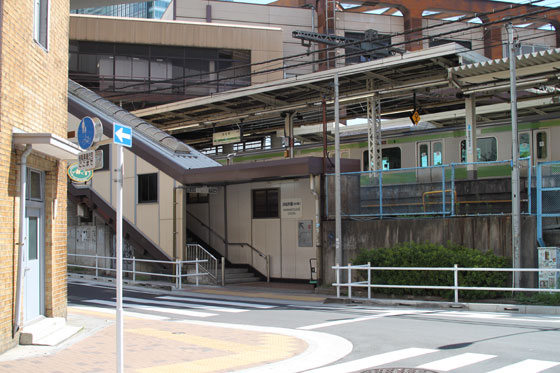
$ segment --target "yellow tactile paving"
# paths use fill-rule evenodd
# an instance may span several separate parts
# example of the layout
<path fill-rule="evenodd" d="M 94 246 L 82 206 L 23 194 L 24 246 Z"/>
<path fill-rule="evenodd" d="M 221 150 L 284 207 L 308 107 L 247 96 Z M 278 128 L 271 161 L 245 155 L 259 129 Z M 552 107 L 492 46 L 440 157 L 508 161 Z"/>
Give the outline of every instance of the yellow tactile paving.
<path fill-rule="evenodd" d="M 126 332 L 152 337 L 165 339 L 179 342 L 190 345 L 194 345 L 230 352 L 249 352 L 255 348 L 250 345 L 231 342 L 233 341 L 223 341 L 216 339 L 193 335 L 179 334 L 173 334 L 173 332 L 146 328 L 140 329 L 126 329 Z"/>
<path fill-rule="evenodd" d="M 277 294 L 261 292 L 250 292 L 221 290 L 209 289 L 198 289 L 191 291 L 195 293 L 200 293 L 221 295 L 225 295 L 256 298 L 279 299 L 284 300 L 301 301 L 318 302 L 322 302 L 327 298 L 323 296 L 313 296 L 297 295 Z"/>
<path fill-rule="evenodd" d="M 292 357 L 302 350 L 302 344 L 306 344 L 299 339 L 287 336 L 274 334 L 265 334 L 260 337 L 260 343 L 256 345 L 248 345 L 238 344 L 235 346 L 226 346 L 220 341 L 213 340 L 218 343 L 218 348 L 225 348 L 229 351 L 239 350 L 239 352 L 223 356 L 203 359 L 163 366 L 155 366 L 138 370 L 139 372 L 146 373 L 175 372 L 197 372 L 201 373 L 212 372 L 214 373 L 249 367 L 282 360 Z M 199 341 L 189 336 L 184 337 L 184 343 L 195 344 Z M 205 345 L 211 339 L 207 339 L 203 341 Z M 160 333 L 159 337 L 164 337 Z"/>

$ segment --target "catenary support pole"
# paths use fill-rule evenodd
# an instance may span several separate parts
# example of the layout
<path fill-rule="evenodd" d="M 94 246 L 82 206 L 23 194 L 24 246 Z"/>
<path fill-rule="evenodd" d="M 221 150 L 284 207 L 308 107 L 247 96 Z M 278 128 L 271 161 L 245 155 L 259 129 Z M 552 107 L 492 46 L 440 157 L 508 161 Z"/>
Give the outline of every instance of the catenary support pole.
<path fill-rule="evenodd" d="M 122 294 L 122 244 L 123 234 L 122 230 L 123 186 L 124 171 L 123 158 L 123 146 L 117 145 L 117 149 L 116 192 L 116 252 L 117 286 L 116 295 L 117 301 L 116 318 L 117 336 L 116 334 L 117 352 L 117 372 L 122 373 L 124 369 L 123 342 L 123 317 Z"/>
<path fill-rule="evenodd" d="M 518 136 L 517 109 L 516 76 L 516 49 L 514 41 L 513 26 L 510 22 L 506 27 L 508 32 L 509 61 L 510 65 L 510 86 L 511 116 L 512 126 L 511 130 L 512 140 L 512 215 L 512 251 L 514 268 L 521 268 L 520 257 L 520 188 L 519 165 Z M 514 287 L 520 288 L 520 272 L 514 272 Z"/>
<path fill-rule="evenodd" d="M 336 213 L 335 222 L 335 263 L 342 263 L 341 226 L 341 186 L 340 163 L 340 144 L 339 121 L 340 121 L 339 114 L 339 81 L 337 72 L 334 76 L 334 103 L 335 125 L 335 215 Z"/>

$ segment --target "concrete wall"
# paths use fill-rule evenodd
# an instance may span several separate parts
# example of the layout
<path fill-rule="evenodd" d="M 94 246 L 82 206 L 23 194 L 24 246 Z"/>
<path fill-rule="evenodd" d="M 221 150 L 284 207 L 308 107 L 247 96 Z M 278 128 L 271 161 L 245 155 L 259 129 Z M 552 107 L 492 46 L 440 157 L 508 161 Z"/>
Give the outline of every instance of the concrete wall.
<path fill-rule="evenodd" d="M 391 247 L 404 242 L 427 242 L 437 244 L 453 243 L 511 258 L 511 216 L 479 216 L 475 217 L 459 217 L 451 218 L 380 220 L 362 221 L 344 220 L 342 224 L 343 265 L 351 262 L 361 249 Z M 335 272 L 330 268 L 334 265 L 335 251 L 335 221 L 323 221 L 323 230 L 322 273 L 323 283 L 328 284 L 335 282 Z M 536 245 L 536 217 L 522 217 L 521 254 L 522 267 L 537 268 Z M 531 277 L 527 276 L 529 282 Z"/>
<path fill-rule="evenodd" d="M 12 325 L 14 318 L 15 291 L 17 274 L 20 189 L 19 191 L 21 149 L 12 146 L 12 131 L 16 129 L 27 132 L 50 133 L 66 138 L 67 87 L 68 61 L 68 0 L 50 0 L 48 51 L 33 40 L 33 2 L 24 2 L 13 0 L 5 0 L 0 3 L 0 161 L 0 270 L 0 353 L 17 343 L 17 337 L 12 339 Z M 66 316 L 66 200 L 66 162 L 47 157 L 33 151 L 28 160 L 29 167 L 45 172 L 45 192 L 44 199 L 45 233 L 44 304 L 46 316 Z"/>

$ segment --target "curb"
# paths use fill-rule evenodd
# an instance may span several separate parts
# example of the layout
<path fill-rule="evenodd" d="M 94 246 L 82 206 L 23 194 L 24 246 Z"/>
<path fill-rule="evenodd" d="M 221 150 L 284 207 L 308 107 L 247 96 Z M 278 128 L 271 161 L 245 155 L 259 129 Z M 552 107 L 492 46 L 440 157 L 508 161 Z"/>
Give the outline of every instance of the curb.
<path fill-rule="evenodd" d="M 417 308 L 440 309 L 447 309 L 482 312 L 497 312 L 515 314 L 532 314 L 560 316 L 560 306 L 544 306 L 530 305 L 508 304 L 464 303 L 429 301 L 397 300 L 372 299 L 356 298 L 351 299 L 345 298 L 336 298 L 328 297 L 324 303 L 339 304 L 355 304 L 385 306 Z"/>

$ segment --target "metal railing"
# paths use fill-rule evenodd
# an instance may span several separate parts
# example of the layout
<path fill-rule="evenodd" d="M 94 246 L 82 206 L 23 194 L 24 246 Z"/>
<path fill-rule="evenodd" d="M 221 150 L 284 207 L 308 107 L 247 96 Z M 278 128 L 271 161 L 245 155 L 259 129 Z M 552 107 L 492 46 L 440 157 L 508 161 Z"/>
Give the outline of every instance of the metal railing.
<path fill-rule="evenodd" d="M 480 287 L 460 286 L 459 281 L 459 272 L 545 272 L 553 272 L 560 273 L 560 269 L 538 268 L 468 268 L 460 267 L 456 264 L 452 267 L 373 267 L 369 264 L 357 265 L 348 264 L 347 266 L 336 265 L 332 267 L 336 272 L 336 282 L 331 285 L 337 288 L 337 298 L 341 297 L 341 288 L 347 288 L 348 292 L 348 298 L 352 300 L 352 288 L 367 288 L 368 299 L 371 299 L 371 288 L 378 288 L 413 289 L 423 289 L 454 290 L 454 303 L 459 303 L 459 291 L 467 290 L 472 291 L 476 290 L 483 291 L 502 291 L 525 292 L 553 292 L 560 293 L 560 288 L 556 289 L 544 288 L 496 287 Z M 453 272 L 454 281 L 452 286 L 438 285 L 411 285 L 371 284 L 372 271 L 387 271 L 385 270 L 398 271 L 436 271 Z M 363 281 L 352 281 L 353 271 L 367 271 L 367 280 Z M 347 283 L 341 282 L 342 276 L 340 271 L 347 270 Z"/>
<path fill-rule="evenodd" d="M 200 263 L 199 268 L 201 270 L 205 273 L 218 285 L 218 259 L 199 244 L 187 244 L 185 248 L 186 252 L 184 258 L 188 261 L 199 260 L 203 260 L 206 262 Z"/>
<path fill-rule="evenodd" d="M 267 282 L 270 282 L 270 256 L 263 253 L 248 243 L 229 243 L 229 245 L 234 245 L 243 247 L 247 246 L 248 247 L 255 253 L 260 257 L 264 259 L 265 263 L 265 273 L 267 280 Z M 251 264 L 250 262 L 251 267 L 257 269 L 253 259 L 253 255 L 251 255 Z"/>
<path fill-rule="evenodd" d="M 405 168 L 345 173 L 341 174 L 342 180 L 348 191 L 341 212 L 342 216 L 355 217 L 424 216 L 459 216 L 509 213 L 511 209 L 511 193 L 507 179 L 511 178 L 512 160 L 464 163 L 453 163 L 435 166 Z M 469 181 L 503 179 L 485 199 L 480 196 L 473 197 Z M 325 211 L 327 218 L 334 214 L 334 199 L 331 185 L 334 180 L 334 174 L 327 174 L 326 181 Z M 527 182 L 526 199 L 522 200 L 522 213 L 531 214 L 532 182 Z M 520 158 L 522 174 L 528 180 L 532 180 L 531 158 Z"/>
<path fill-rule="evenodd" d="M 199 277 L 210 275 L 201 270 L 201 264 L 207 263 L 207 259 L 200 259 L 181 261 L 167 261 L 139 259 L 133 258 L 123 258 L 123 274 L 129 274 L 133 282 L 137 282 L 137 275 L 143 275 L 173 279 L 176 288 L 181 289 L 183 278 L 194 277 L 196 286 L 199 286 Z M 69 252 L 68 257 L 87 259 L 94 261 L 94 265 L 88 265 L 73 263 L 68 263 L 69 273 L 71 268 L 79 268 L 89 270 L 95 273 L 95 278 L 111 278 L 114 276 L 104 276 L 103 272 L 116 273 L 116 257 L 92 255 L 70 254 Z M 143 263 L 161 265 L 166 265 L 170 266 L 170 273 L 147 272 L 137 270 L 137 263 Z M 183 269 L 189 266 L 195 266 L 195 273 L 189 273 Z M 100 264 L 101 260 L 106 264 Z M 124 266 L 132 267 L 128 269 Z"/>

